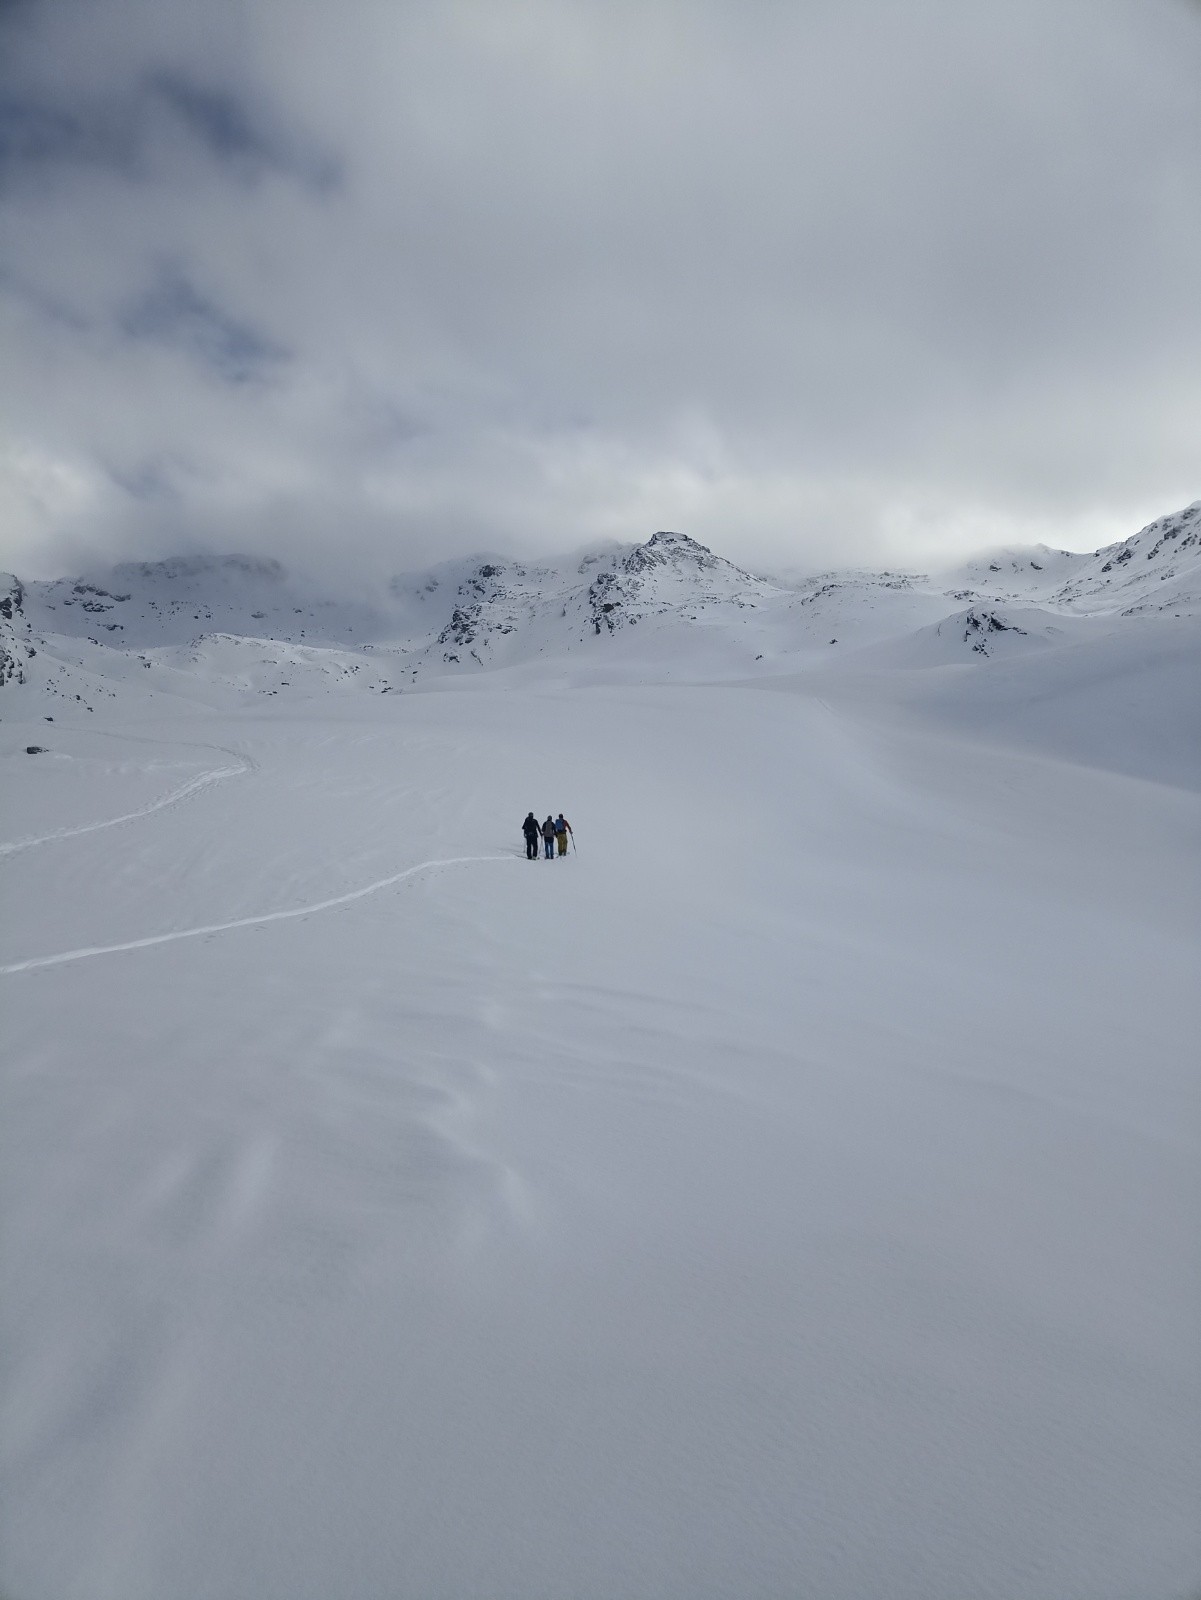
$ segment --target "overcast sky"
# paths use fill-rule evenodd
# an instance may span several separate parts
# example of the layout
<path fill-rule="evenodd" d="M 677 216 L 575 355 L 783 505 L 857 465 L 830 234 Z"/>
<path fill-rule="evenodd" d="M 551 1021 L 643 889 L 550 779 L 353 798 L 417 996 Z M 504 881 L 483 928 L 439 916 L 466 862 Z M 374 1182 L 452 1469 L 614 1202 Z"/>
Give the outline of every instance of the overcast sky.
<path fill-rule="evenodd" d="M 131 555 L 241 549 L 368 575 L 482 548 L 526 555 L 675 528 L 759 567 L 926 561 L 1006 540 L 1093 548 L 1201 495 L 1201 9 L 1185 0 L 789 0 L 477 0 L 0 0 L 0 565 L 41 577 Z"/>

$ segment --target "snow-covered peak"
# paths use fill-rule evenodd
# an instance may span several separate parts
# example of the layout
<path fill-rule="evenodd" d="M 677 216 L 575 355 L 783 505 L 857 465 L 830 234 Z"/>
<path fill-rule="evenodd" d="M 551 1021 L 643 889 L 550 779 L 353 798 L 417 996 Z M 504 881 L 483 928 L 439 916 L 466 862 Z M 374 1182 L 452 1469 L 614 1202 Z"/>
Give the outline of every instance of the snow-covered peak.
<path fill-rule="evenodd" d="M 1201 500 L 1197 500 L 1181 510 L 1158 518 L 1129 538 L 1098 552 L 1101 556 L 1109 556 L 1128 549 L 1142 553 L 1150 560 L 1170 545 L 1177 549 L 1195 549 L 1201 547 Z"/>
<path fill-rule="evenodd" d="M 686 535 L 669 531 L 657 531 L 647 542 L 635 546 L 624 559 L 622 565 L 628 572 L 640 572 L 656 566 L 670 565 L 678 569 L 691 568 L 710 569 L 731 564 L 716 556 L 704 545 Z"/>
<path fill-rule="evenodd" d="M 1057 598 L 1075 609 L 1115 609 L 1129 615 L 1161 610 L 1184 614 L 1201 610 L 1201 500 L 1179 511 L 1157 519 L 1135 534 L 1098 552 L 1079 575 L 1066 585 Z"/>
<path fill-rule="evenodd" d="M 1022 547 L 1003 547 L 986 552 L 963 563 L 943 576 L 950 589 L 970 588 L 982 592 L 1007 590 L 1015 593 L 1048 594 L 1092 559 L 1089 555 L 1052 548 L 1044 544 Z"/>
<path fill-rule="evenodd" d="M 1035 602 L 1074 612 L 1120 612 L 1124 614 L 1164 611 L 1185 615 L 1201 610 L 1201 500 L 1180 511 L 1161 517 L 1126 539 L 1091 554 L 1050 549 L 1045 546 L 998 550 L 969 562 L 947 575 L 948 593 L 959 599 L 979 595 L 1022 603 Z"/>

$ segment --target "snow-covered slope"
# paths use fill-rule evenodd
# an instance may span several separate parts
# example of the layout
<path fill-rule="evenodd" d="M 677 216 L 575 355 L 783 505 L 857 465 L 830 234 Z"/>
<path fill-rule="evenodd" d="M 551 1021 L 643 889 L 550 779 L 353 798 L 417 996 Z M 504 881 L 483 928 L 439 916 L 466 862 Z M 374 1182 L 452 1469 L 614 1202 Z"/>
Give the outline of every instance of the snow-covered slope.
<path fill-rule="evenodd" d="M 835 667 L 735 686 L 505 686 L 502 671 L 460 678 L 453 693 L 251 698 L 221 713 L 162 697 L 137 711 L 108 702 L 76 721 L 0 723 L 3 1076 L 0 1152 L 4 1241 L 0 1587 L 15 1600 L 302 1600 L 569 1595 L 584 1600 L 818 1596 L 823 1600 L 1058 1600 L 1186 1595 L 1197 1568 L 1196 1233 L 1199 805 L 1196 792 L 1083 763 L 1061 742 L 1039 745 L 1062 688 L 1045 651 L 850 681 Z M 567 811 L 579 849 L 566 861 L 527 863 L 517 828 L 529 807 Z M 1111 713 L 1105 712 L 1128 767 L 1180 732 Z M 1095 658 L 1066 718 L 1099 705 Z M 970 696 L 992 690 L 996 739 Z M 1134 636 L 1185 626 L 1134 618 Z"/>
<path fill-rule="evenodd" d="M 374 637 L 387 626 L 387 611 L 318 596 L 294 583 L 279 562 L 235 556 L 176 558 L 158 562 L 126 563 L 78 578 L 26 585 L 26 610 L 36 629 L 72 637 L 92 638 L 116 648 L 149 648 L 185 643 L 208 631 L 251 637 L 305 639 L 314 644 L 352 644 Z"/>
<path fill-rule="evenodd" d="M 1024 654 L 1063 641 L 1072 623 L 1047 611 L 1028 607 L 1005 607 L 980 602 L 926 626 L 874 653 L 874 661 L 909 666 L 931 666 L 970 659 Z"/>
<path fill-rule="evenodd" d="M 1083 614 L 1117 612 L 1127 616 L 1161 612 L 1184 616 L 1201 613 L 1201 500 L 1180 511 L 1160 518 L 1124 541 L 1088 555 L 1052 550 L 1040 545 L 1029 550 L 1001 550 L 970 562 L 949 576 L 950 587 L 965 589 L 964 599 L 980 595 L 1016 601 L 1044 602 L 1057 609 Z"/>

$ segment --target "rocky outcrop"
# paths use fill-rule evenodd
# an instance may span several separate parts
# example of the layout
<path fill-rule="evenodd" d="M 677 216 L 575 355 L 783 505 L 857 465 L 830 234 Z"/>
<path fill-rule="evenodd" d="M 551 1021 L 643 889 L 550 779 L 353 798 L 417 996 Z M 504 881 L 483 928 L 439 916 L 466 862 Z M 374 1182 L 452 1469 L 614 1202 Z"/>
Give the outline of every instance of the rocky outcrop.
<path fill-rule="evenodd" d="M 0 686 L 25 683 L 27 664 L 37 653 L 30 639 L 31 628 L 24 614 L 25 591 L 20 581 L 12 574 L 0 574 Z"/>
<path fill-rule="evenodd" d="M 1027 631 L 1004 619 L 994 611 L 972 608 L 965 614 L 963 639 L 975 653 L 988 656 L 991 638 L 997 634 L 1012 633 L 1025 638 Z"/>

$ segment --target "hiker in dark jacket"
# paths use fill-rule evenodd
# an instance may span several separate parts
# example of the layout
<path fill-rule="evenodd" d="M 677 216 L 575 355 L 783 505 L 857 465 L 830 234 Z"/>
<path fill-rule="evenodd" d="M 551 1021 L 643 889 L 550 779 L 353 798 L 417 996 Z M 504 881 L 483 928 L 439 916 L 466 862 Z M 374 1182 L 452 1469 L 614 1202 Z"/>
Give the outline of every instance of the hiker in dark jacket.
<path fill-rule="evenodd" d="M 539 835 L 541 831 L 540 826 L 531 810 L 524 821 L 522 827 L 526 845 L 527 859 L 533 860 L 537 859 Z"/>
<path fill-rule="evenodd" d="M 555 830 L 553 818 L 548 815 L 541 829 L 544 845 L 545 859 L 549 860 L 553 859 L 555 846 Z"/>

